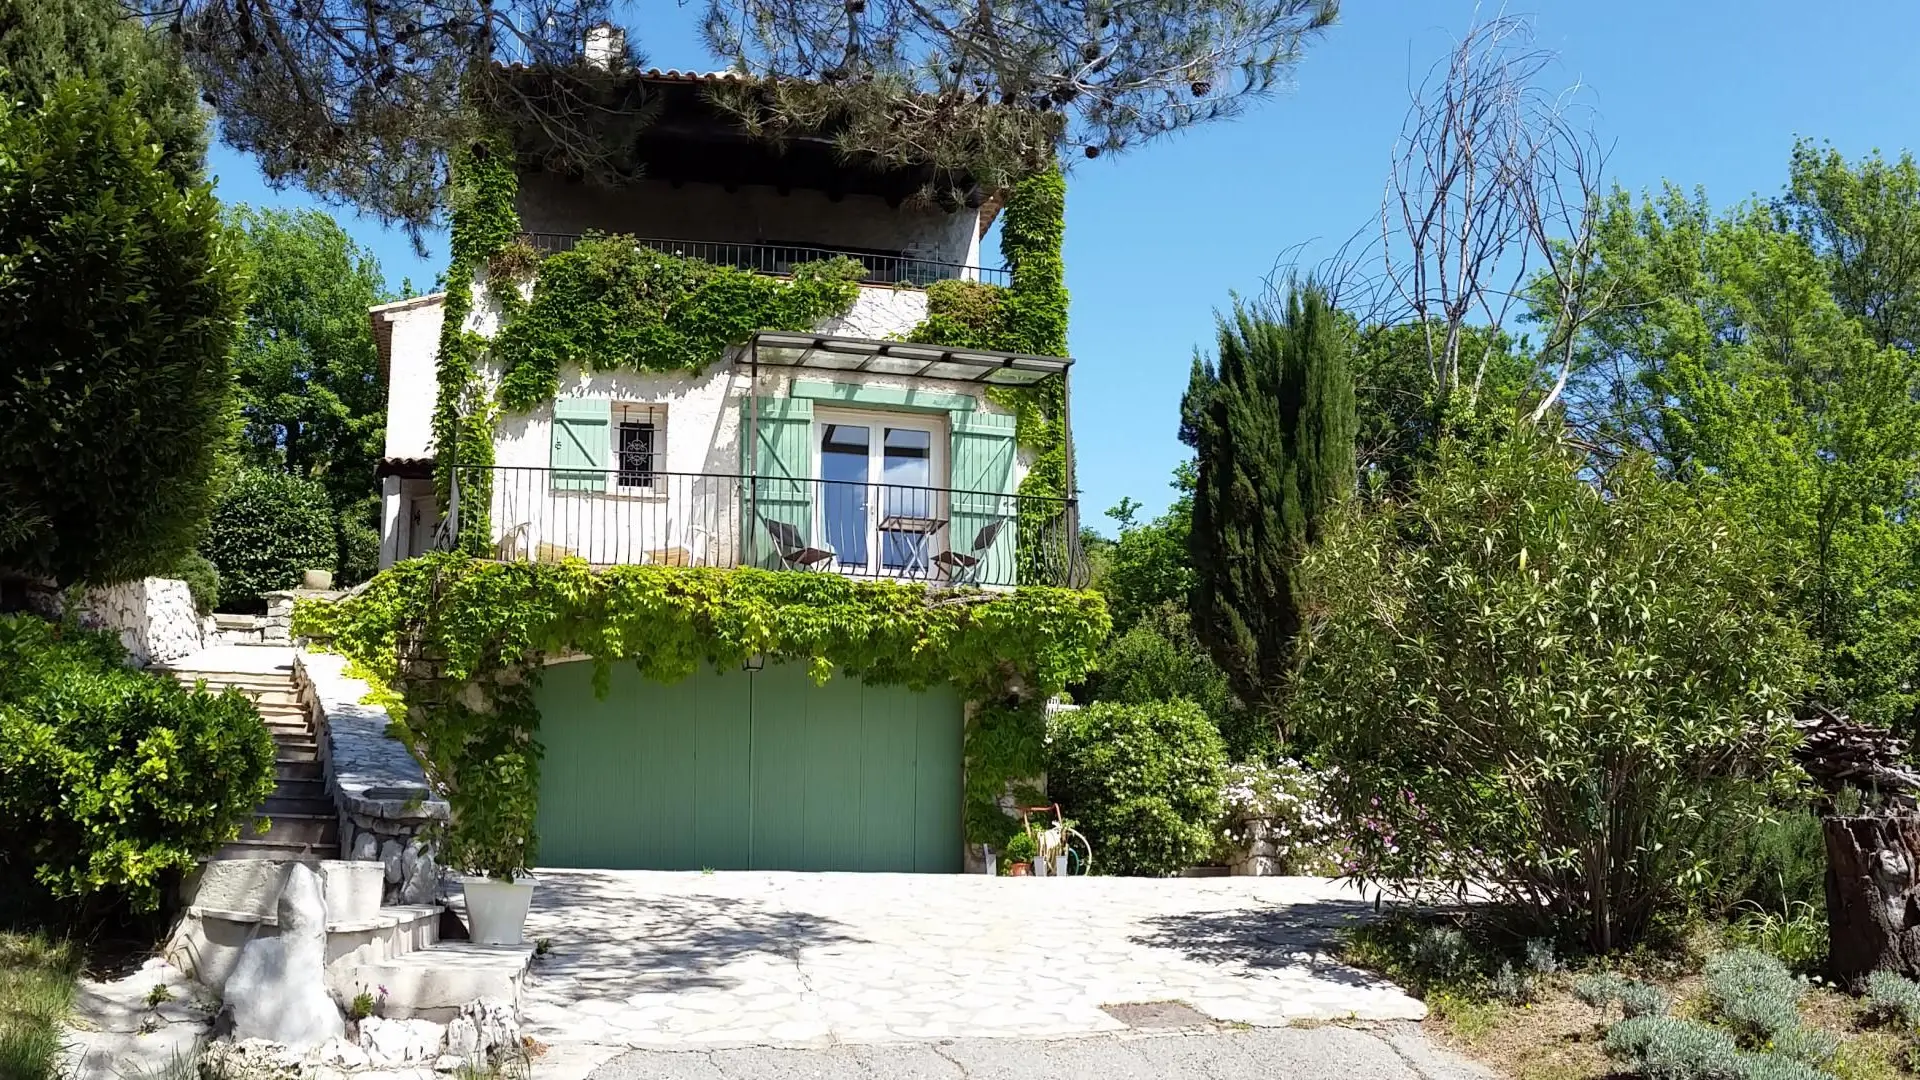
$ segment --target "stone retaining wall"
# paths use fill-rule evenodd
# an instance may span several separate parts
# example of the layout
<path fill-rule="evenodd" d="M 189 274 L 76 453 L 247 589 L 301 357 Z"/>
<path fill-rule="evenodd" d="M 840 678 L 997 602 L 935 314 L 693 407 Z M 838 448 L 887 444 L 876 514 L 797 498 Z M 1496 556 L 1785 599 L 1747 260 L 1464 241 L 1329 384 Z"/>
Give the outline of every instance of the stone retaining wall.
<path fill-rule="evenodd" d="M 364 680 L 348 677 L 343 656 L 297 650 L 294 669 L 303 694 L 313 708 L 325 761 L 329 792 L 339 813 L 342 858 L 357 861 L 379 861 L 385 866 L 387 904 L 421 904 L 435 902 L 441 875 L 432 834 L 449 819 L 449 804 L 432 794 L 423 771 L 406 746 L 388 734 L 389 718 L 384 708 L 360 702 L 369 690 Z"/>
<path fill-rule="evenodd" d="M 85 590 L 73 604 L 78 621 L 85 627 L 115 631 L 136 665 L 163 664 L 201 650 L 203 643 L 202 624 L 185 581 L 151 577 Z"/>

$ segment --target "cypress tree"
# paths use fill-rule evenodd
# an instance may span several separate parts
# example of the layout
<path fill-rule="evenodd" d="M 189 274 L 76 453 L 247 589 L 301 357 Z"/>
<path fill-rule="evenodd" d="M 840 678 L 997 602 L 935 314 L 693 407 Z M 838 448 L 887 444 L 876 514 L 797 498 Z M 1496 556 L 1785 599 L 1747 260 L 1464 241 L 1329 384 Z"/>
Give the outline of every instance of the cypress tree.
<path fill-rule="evenodd" d="M 1189 545 L 1194 571 L 1193 626 L 1244 702 L 1257 708 L 1269 703 L 1284 677 L 1301 618 L 1291 579 L 1298 554 L 1317 537 L 1322 515 L 1353 492 L 1357 475 L 1355 448 L 1356 415 L 1350 361 L 1352 334 L 1323 291 L 1309 283 L 1292 289 L 1282 314 L 1236 302 L 1231 316 L 1218 319 L 1218 357 L 1210 362 L 1196 355 L 1182 410 L 1181 439 L 1197 453 L 1197 480 Z"/>

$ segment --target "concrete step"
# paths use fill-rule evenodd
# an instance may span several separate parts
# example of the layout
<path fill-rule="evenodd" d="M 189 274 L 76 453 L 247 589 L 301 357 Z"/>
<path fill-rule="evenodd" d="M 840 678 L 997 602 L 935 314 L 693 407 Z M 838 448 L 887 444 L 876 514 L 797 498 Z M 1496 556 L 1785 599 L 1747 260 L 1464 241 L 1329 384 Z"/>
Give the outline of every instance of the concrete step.
<path fill-rule="evenodd" d="M 255 820 L 243 826 L 243 839 L 291 843 L 338 848 L 338 819 L 333 813 L 318 814 L 258 814 Z M 268 829 L 261 833 L 257 828 L 259 816 L 268 820 Z"/>
<path fill-rule="evenodd" d="M 245 690 L 292 693 L 295 689 L 295 683 L 291 674 L 283 675 L 205 672 L 190 672 L 172 671 L 172 675 L 180 682 L 190 685 L 203 682 L 210 688 L 219 689 L 231 686 Z"/>
<path fill-rule="evenodd" d="M 291 782 L 313 782 L 324 783 L 323 771 L 320 763 L 314 758 L 300 759 L 288 758 L 283 756 L 276 759 L 276 775 L 281 783 Z"/>
<path fill-rule="evenodd" d="M 291 762 L 318 763 L 317 755 L 313 750 L 302 748 L 278 747 L 275 761 L 284 763 Z"/>
<path fill-rule="evenodd" d="M 338 844 L 319 844 L 273 840 L 255 835 L 230 842 L 218 850 L 213 857 L 217 860 L 248 859 L 313 862 L 339 858 Z"/>
<path fill-rule="evenodd" d="M 317 741 L 311 734 L 297 733 L 274 733 L 273 737 L 276 745 L 281 751 L 305 751 L 309 752 L 317 750 Z"/>
<path fill-rule="evenodd" d="M 282 778 L 277 783 L 271 797 L 281 799 L 303 799 L 326 800 L 331 804 L 325 781 L 318 779 L 298 779 Z"/>
<path fill-rule="evenodd" d="M 335 811 L 333 801 L 325 797 L 286 797 L 276 791 L 255 812 L 277 821 L 288 816 L 321 817 L 332 815 Z"/>
<path fill-rule="evenodd" d="M 380 983 L 354 983 L 355 973 L 432 948 L 436 944 L 441 909 L 437 906 L 379 907 L 370 918 L 352 919 L 328 918 L 324 956 L 327 982 L 348 1000 L 363 990 L 376 990 Z M 277 916 L 272 910 L 224 909 L 207 905 L 191 905 L 169 944 L 168 954 L 206 986 L 222 989 L 247 941 L 278 935 Z M 228 869 L 244 866 L 273 866 L 282 864 L 229 862 L 210 865 Z M 321 872 L 338 863 L 321 863 Z"/>
<path fill-rule="evenodd" d="M 479 997 L 503 999 L 518 1006 L 522 983 L 534 952 L 533 946 L 490 946 L 467 943 L 441 942 L 430 948 L 415 951 L 391 960 L 361 965 L 347 974 L 345 986 L 336 985 L 336 990 L 362 986 L 386 987 L 385 1015 L 398 1018 L 422 1018 L 444 1023 L 456 1016 L 461 1006 Z"/>

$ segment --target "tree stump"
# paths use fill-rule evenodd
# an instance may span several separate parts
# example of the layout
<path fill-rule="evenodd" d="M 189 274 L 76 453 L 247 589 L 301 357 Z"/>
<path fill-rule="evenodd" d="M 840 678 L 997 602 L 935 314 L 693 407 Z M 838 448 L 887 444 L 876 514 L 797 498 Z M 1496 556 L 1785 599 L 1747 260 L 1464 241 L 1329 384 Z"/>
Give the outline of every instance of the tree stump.
<path fill-rule="evenodd" d="M 1920 976 L 1920 814 L 1901 812 L 1889 815 L 1823 818 L 1823 827 L 1828 866 L 1826 881 L 1831 975 L 1855 991 L 1863 989 L 1866 976 L 1874 970 L 1892 970 L 1909 977 Z"/>

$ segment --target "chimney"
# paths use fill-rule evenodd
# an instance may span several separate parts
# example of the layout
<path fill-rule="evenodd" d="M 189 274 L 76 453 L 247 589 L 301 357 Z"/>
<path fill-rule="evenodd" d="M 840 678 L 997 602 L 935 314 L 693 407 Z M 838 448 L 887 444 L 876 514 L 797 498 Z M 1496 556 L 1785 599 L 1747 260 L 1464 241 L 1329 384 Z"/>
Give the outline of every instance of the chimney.
<path fill-rule="evenodd" d="M 589 28 L 585 42 L 585 59 L 588 65 L 605 70 L 615 69 L 624 62 L 624 31 L 604 22 Z"/>

